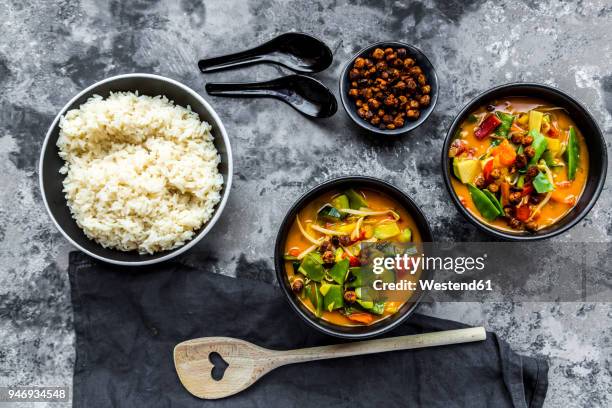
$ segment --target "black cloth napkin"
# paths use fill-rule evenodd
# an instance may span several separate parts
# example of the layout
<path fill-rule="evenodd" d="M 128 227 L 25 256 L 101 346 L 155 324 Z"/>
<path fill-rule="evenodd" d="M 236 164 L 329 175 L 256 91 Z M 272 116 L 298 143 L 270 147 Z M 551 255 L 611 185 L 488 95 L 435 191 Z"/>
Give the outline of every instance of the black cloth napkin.
<path fill-rule="evenodd" d="M 174 262 L 135 269 L 100 263 L 80 253 L 72 252 L 69 269 L 76 336 L 76 357 L 72 403 L 76 407 L 374 407 L 541 407 L 546 394 L 548 366 L 546 361 L 518 355 L 492 332 L 484 342 L 338 359 L 285 366 L 271 372 L 247 390 L 226 399 L 206 401 L 191 396 L 181 385 L 175 372 L 172 357 L 173 346 L 184 340 L 206 336 L 228 336 L 243 339 L 271 349 L 286 349 L 329 344 L 340 340 L 321 334 L 307 326 L 288 306 L 279 288 L 270 283 L 244 277 L 232 278 L 208 272 L 213 264 L 205 262 L 199 268 Z M 416 314 L 388 335 L 393 336 L 466 327 L 462 324 Z M 257 270 L 240 270 L 239 274 L 256 277 L 262 273 Z"/>

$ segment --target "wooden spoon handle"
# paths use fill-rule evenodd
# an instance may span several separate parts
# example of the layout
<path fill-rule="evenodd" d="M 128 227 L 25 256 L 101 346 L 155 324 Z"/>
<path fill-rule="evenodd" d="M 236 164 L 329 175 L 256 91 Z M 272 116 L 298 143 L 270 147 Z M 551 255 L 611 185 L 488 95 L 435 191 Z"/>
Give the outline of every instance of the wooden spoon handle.
<path fill-rule="evenodd" d="M 276 352 L 273 358 L 277 363 L 276 367 L 287 364 L 334 358 L 378 353 L 391 351 L 413 349 L 479 341 L 486 340 L 486 332 L 484 327 L 469 328 L 402 336 L 348 343 Z"/>

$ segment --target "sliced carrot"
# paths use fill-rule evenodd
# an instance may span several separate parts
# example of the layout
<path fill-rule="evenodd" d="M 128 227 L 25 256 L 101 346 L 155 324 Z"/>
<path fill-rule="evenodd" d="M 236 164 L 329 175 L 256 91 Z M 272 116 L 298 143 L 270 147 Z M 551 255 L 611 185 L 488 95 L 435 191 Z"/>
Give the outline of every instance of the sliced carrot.
<path fill-rule="evenodd" d="M 502 206 L 507 204 L 510 192 L 510 186 L 508 182 L 502 182 L 501 185 L 501 201 Z"/>
<path fill-rule="evenodd" d="M 350 320 L 365 324 L 369 324 L 373 321 L 373 317 L 371 314 L 365 313 L 353 313 L 347 316 Z"/>
<path fill-rule="evenodd" d="M 297 257 L 300 253 L 301 251 L 297 248 L 291 248 L 288 252 L 288 254 L 292 256 L 296 256 Z"/>
<path fill-rule="evenodd" d="M 510 166 L 515 163 L 516 157 L 516 153 L 514 149 L 507 140 L 505 140 L 497 146 L 492 152 L 492 155 L 498 157 L 500 163 L 504 166 Z"/>
<path fill-rule="evenodd" d="M 551 200 L 558 203 L 574 205 L 576 201 L 576 197 L 572 194 L 568 194 L 568 193 L 561 190 L 555 189 L 551 194 Z"/>

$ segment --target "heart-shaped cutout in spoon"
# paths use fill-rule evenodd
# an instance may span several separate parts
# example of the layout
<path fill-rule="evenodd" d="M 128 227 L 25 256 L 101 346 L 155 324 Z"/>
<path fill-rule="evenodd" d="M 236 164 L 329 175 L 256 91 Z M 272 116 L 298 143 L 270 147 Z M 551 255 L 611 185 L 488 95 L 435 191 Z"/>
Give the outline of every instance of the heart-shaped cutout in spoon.
<path fill-rule="evenodd" d="M 221 356 L 218 352 L 213 352 L 209 354 L 209 360 L 213 366 L 211 372 L 211 376 L 214 380 L 219 381 L 223 378 L 225 371 L 229 365 Z"/>

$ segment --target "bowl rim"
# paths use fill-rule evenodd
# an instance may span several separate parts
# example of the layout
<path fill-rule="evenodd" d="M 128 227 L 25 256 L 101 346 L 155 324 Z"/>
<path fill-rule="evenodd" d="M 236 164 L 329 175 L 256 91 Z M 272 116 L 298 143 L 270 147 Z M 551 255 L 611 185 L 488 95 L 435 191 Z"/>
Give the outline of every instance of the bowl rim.
<path fill-rule="evenodd" d="M 446 134 L 443 144 L 441 155 L 441 168 L 446 188 L 453 202 L 459 211 L 465 218 L 482 231 L 495 237 L 510 241 L 533 241 L 547 239 L 564 233 L 581 221 L 590 211 L 597 201 L 604 187 L 607 171 L 607 146 L 599 125 L 590 112 L 581 102 L 564 91 L 554 86 L 535 82 L 519 82 L 501 84 L 487 89 L 468 101 L 455 116 Z M 562 227 L 540 234 L 514 234 L 505 232 L 487 225 L 470 213 L 461 203 L 452 186 L 451 179 L 449 161 L 447 154 L 453 136 L 463 117 L 477 105 L 481 103 L 492 94 L 499 91 L 511 89 L 517 87 L 531 87 L 537 89 L 542 89 L 556 94 L 574 104 L 581 110 L 587 121 L 592 123 L 596 131 L 593 136 L 602 147 L 600 157 L 602 168 L 595 190 L 584 209 Z"/>
<path fill-rule="evenodd" d="M 344 339 L 364 339 L 378 336 L 395 328 L 411 316 L 416 311 L 426 291 L 420 291 L 417 296 L 395 321 L 381 326 L 371 331 L 360 333 L 346 333 L 337 331 L 319 324 L 316 318 L 306 313 L 299 307 L 294 295 L 284 283 L 285 272 L 282 258 L 283 246 L 286 240 L 286 234 L 280 234 L 292 221 L 289 216 L 295 213 L 308 202 L 308 200 L 325 190 L 331 188 L 340 183 L 355 183 L 366 182 L 381 185 L 398 194 L 404 199 L 411 204 L 412 208 L 409 212 L 412 216 L 414 210 L 424 221 L 423 226 L 419 225 L 421 235 L 428 235 L 431 239 L 430 243 L 434 241 L 433 233 L 428 219 L 420 208 L 408 194 L 392 184 L 376 177 L 359 175 L 348 175 L 328 179 L 308 189 L 297 199 L 293 203 L 286 213 L 279 227 L 274 247 L 274 264 L 277 281 L 286 300 L 299 317 L 309 326 L 325 334 Z"/>
<path fill-rule="evenodd" d="M 225 207 L 229 197 L 233 178 L 233 159 L 230 141 L 226 130 L 218 114 L 206 100 L 191 88 L 173 79 L 154 74 L 144 73 L 130 73 L 113 76 L 94 83 L 79 92 L 62 107 L 47 130 L 40 154 L 38 169 L 39 186 L 46 211 L 57 229 L 71 244 L 81 251 L 92 257 L 102 261 L 117 265 L 130 266 L 141 266 L 159 263 L 175 257 L 185 252 L 197 244 L 212 228 L 218 220 Z M 169 251 L 166 255 L 152 259 L 140 261 L 124 261 L 116 260 L 95 254 L 81 246 L 67 234 L 53 215 L 48 203 L 43 182 L 43 163 L 45 153 L 48 147 L 50 136 L 58 125 L 61 117 L 73 103 L 84 95 L 94 90 L 101 85 L 124 78 L 142 78 L 169 83 L 183 90 L 200 102 L 216 122 L 218 130 L 226 146 L 228 174 L 224 185 L 225 191 L 212 217 L 195 237 L 181 247 Z"/>
<path fill-rule="evenodd" d="M 389 40 L 384 41 L 379 41 L 368 45 L 360 50 L 347 60 L 341 72 L 339 79 L 339 87 L 340 99 L 343 107 L 349 117 L 352 121 L 363 129 L 375 134 L 382 135 L 392 138 L 402 136 L 417 128 L 427 121 L 428 117 L 434 112 L 438 98 L 440 86 L 436 70 L 434 65 L 424 52 L 419 48 L 413 45 L 399 41 Z M 411 124 L 400 128 L 391 130 L 385 129 L 380 129 L 355 116 L 349 105 L 347 92 L 344 83 L 350 67 L 355 60 L 373 48 L 385 45 L 406 48 L 416 54 L 418 58 L 421 58 L 431 66 L 431 73 L 430 77 L 432 76 L 436 85 L 436 90 L 432 95 L 432 100 L 428 109 L 427 113 Z"/>

